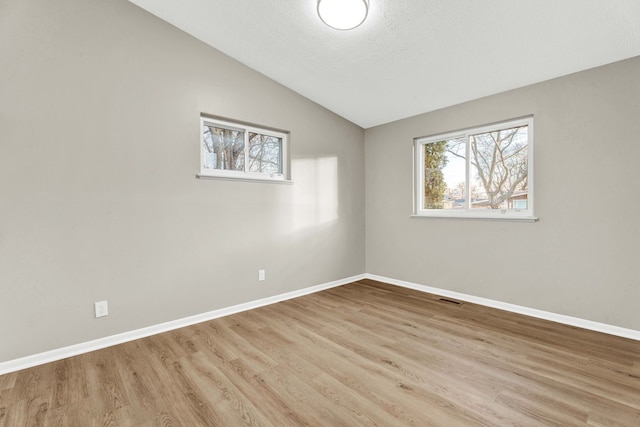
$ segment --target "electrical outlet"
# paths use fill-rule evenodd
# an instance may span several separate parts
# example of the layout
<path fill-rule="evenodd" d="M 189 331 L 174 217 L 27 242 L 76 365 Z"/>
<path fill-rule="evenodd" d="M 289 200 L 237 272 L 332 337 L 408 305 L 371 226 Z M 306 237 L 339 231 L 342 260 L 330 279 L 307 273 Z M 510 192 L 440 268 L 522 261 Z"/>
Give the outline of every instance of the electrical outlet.
<path fill-rule="evenodd" d="M 95 312 L 95 316 L 96 318 L 103 317 L 108 315 L 108 303 L 105 299 L 105 301 L 95 302 L 94 304 Z"/>
<path fill-rule="evenodd" d="M 265 271 L 266 270 L 262 269 L 258 271 L 258 280 L 260 281 L 264 281 L 266 280 Z"/>

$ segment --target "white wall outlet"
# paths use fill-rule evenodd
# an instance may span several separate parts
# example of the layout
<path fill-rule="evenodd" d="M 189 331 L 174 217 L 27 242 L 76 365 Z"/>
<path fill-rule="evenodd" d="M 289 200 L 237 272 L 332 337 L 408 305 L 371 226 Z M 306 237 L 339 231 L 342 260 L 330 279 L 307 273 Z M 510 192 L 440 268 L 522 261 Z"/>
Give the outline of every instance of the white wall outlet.
<path fill-rule="evenodd" d="M 95 311 L 95 316 L 96 318 L 103 317 L 108 315 L 108 303 L 105 299 L 105 301 L 96 302 L 94 303 Z"/>
<path fill-rule="evenodd" d="M 261 281 L 265 281 L 266 279 L 265 271 L 266 270 L 262 269 L 258 271 L 258 280 Z"/>

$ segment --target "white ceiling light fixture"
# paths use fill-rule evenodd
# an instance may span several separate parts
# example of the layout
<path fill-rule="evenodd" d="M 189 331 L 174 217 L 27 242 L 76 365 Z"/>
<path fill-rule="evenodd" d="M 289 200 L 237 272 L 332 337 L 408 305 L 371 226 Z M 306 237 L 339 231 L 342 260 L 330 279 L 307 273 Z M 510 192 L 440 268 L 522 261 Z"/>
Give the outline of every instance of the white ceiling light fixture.
<path fill-rule="evenodd" d="M 334 29 L 343 30 L 347 30 L 355 28 L 362 24 L 367 17 L 369 5 L 369 0 L 318 0 L 317 9 L 320 19 L 326 24 Z"/>

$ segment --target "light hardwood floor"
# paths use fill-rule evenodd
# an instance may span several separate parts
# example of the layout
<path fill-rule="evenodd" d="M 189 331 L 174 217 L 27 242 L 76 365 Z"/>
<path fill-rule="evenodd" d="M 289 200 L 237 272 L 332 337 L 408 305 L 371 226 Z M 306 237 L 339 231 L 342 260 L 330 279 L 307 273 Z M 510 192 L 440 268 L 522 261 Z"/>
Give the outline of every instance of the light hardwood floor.
<path fill-rule="evenodd" d="M 368 280 L 355 283 L 15 373 L 0 376 L 0 426 L 377 426 L 476 426 L 640 426 L 640 342 L 615 337 L 466 303 L 459 306 L 439 301 L 439 297 Z"/>

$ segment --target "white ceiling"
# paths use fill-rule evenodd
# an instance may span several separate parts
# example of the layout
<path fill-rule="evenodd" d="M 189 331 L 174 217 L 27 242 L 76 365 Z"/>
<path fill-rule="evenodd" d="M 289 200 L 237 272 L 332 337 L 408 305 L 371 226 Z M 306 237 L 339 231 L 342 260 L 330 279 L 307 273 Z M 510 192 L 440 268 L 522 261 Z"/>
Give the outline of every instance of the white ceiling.
<path fill-rule="evenodd" d="M 640 55 L 640 0 L 370 0 L 370 13 L 364 24 L 354 30 L 342 31 L 331 29 L 321 22 L 316 13 L 316 0 L 129 0 L 137 5 L 265 75 L 355 123 L 366 128 L 623 59 Z"/>

